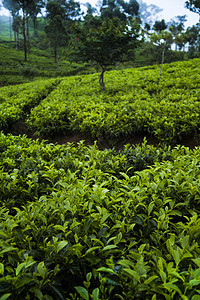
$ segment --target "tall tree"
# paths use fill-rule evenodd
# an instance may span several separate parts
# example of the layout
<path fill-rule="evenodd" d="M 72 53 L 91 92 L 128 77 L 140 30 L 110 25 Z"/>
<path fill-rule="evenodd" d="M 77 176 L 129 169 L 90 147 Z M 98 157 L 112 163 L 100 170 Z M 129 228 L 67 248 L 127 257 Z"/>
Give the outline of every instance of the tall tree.
<path fill-rule="evenodd" d="M 164 19 L 160 20 L 162 21 L 156 21 L 154 25 L 153 24 L 153 29 L 158 32 L 160 32 L 166 29 L 167 27 L 167 26 Z"/>
<path fill-rule="evenodd" d="M 185 25 L 184 24 L 187 20 L 187 19 L 186 15 L 182 15 L 184 16 L 179 16 L 175 17 L 175 20 L 172 20 L 170 23 L 169 29 L 172 34 L 174 38 L 174 41 L 176 45 L 176 51 L 178 45 L 180 50 L 183 46 L 184 42 L 184 37 L 183 30 L 185 29 Z"/>
<path fill-rule="evenodd" d="M 200 21 L 200 0 L 189 0 L 185 2 L 185 4 L 186 8 L 187 8 L 191 11 L 195 13 L 199 14 L 199 23 Z"/>
<path fill-rule="evenodd" d="M 162 70 L 165 58 L 166 52 L 171 46 L 173 42 L 173 37 L 171 33 L 167 31 L 162 30 L 162 31 L 154 33 L 151 36 L 151 41 L 154 45 L 158 46 L 161 51 L 161 60 L 160 73 L 160 77 L 162 74 Z"/>
<path fill-rule="evenodd" d="M 55 61 L 58 62 L 58 67 L 59 65 L 59 58 L 60 48 L 64 42 L 66 45 L 66 40 L 69 39 L 69 35 L 71 30 L 71 26 L 73 22 L 73 21 L 80 13 L 80 5 L 79 3 L 72 0 L 51 0 L 47 2 L 46 9 L 47 24 L 45 28 L 45 31 L 50 41 L 51 45 L 54 49 L 54 53 Z"/>
<path fill-rule="evenodd" d="M 149 5 L 145 2 L 141 1 L 143 0 L 138 0 L 139 6 L 139 13 L 142 23 L 144 24 L 146 23 L 150 25 L 151 28 L 155 22 L 156 19 L 158 14 L 164 10 L 153 4 L 149 4 Z"/>
<path fill-rule="evenodd" d="M 66 37 L 66 34 L 64 22 L 65 12 L 64 8 L 61 4 L 60 2 L 51 0 L 52 1 L 48 1 L 46 8 L 47 16 L 47 24 L 45 28 L 45 31 L 50 42 L 52 47 L 54 48 L 54 54 L 55 62 L 59 62 L 59 55 L 60 47 L 63 41 Z"/>
<path fill-rule="evenodd" d="M 193 27 L 188 27 L 186 31 L 186 39 L 189 44 L 189 54 L 188 52 L 189 57 L 193 58 L 194 57 L 199 57 L 200 55 L 200 23 L 196 25 L 191 26 Z"/>
<path fill-rule="evenodd" d="M 121 6 L 124 8 L 125 13 L 126 13 L 131 16 L 134 17 L 134 16 L 138 16 L 139 14 L 139 3 L 135 0 L 129 0 L 128 4 L 127 2 L 125 2 L 125 6 Z"/>
<path fill-rule="evenodd" d="M 118 18 L 123 21 L 127 20 L 126 19 L 126 16 L 124 12 L 120 11 L 120 5 L 117 4 L 116 0 L 103 0 L 102 6 L 101 9 L 101 18 L 103 19 L 110 18 L 110 19 L 114 18 Z M 122 2 L 124 2 L 123 0 Z"/>
<path fill-rule="evenodd" d="M 17 0 L 3 0 L 2 3 L 4 7 L 8 10 L 9 10 L 10 13 L 14 21 L 15 16 L 19 14 L 18 13 L 20 8 L 17 2 L 15 1 Z M 12 22 L 11 17 L 9 17 L 10 33 L 10 39 L 12 39 Z"/>
<path fill-rule="evenodd" d="M 37 34 L 37 17 L 39 13 L 41 13 L 42 8 L 44 8 L 44 4 L 45 5 L 43 0 L 33 0 L 30 4 L 28 8 L 28 11 L 27 11 L 29 15 L 33 21 L 34 31 L 34 36 L 38 35 Z"/>
<path fill-rule="evenodd" d="M 34 0 L 2 0 L 4 1 L 3 4 L 11 13 L 16 14 L 16 12 L 18 13 L 21 9 L 22 13 L 22 30 L 23 36 L 24 54 L 24 60 L 27 61 L 27 34 L 26 27 L 27 23 L 26 22 L 29 8 Z"/>
<path fill-rule="evenodd" d="M 28 17 L 28 9 L 31 4 L 34 1 L 32 0 L 17 0 L 17 2 L 22 11 L 22 30 L 23 34 L 24 48 L 24 58 L 26 62 L 27 60 L 27 33 L 29 36 L 28 26 L 27 28 L 28 23 L 26 22 Z"/>
<path fill-rule="evenodd" d="M 15 44 L 16 50 L 18 50 L 19 46 L 19 35 L 22 22 L 21 16 L 20 15 L 16 15 L 13 19 L 13 21 L 12 28 L 14 32 Z"/>
<path fill-rule="evenodd" d="M 92 60 L 99 64 L 101 68 L 101 72 L 99 80 L 101 90 L 105 90 L 104 74 L 108 66 L 113 65 L 117 62 L 133 59 L 134 55 L 134 49 L 139 45 L 140 27 L 137 23 L 130 19 L 123 23 L 120 19 L 116 18 L 109 19 L 109 18 L 103 20 L 99 17 L 94 17 L 90 16 L 92 17 L 86 19 L 86 21 L 82 24 L 76 24 L 74 27 L 75 37 L 72 44 L 73 48 L 71 54 L 71 59 L 74 59 L 74 55 L 77 59 L 84 61 L 88 61 Z"/>
<path fill-rule="evenodd" d="M 125 2 L 124 0 L 103 0 L 102 6 L 101 9 L 101 15 L 102 19 L 109 18 L 118 18 L 123 21 L 125 21 L 127 17 L 127 15 L 130 16 L 135 17 L 133 16 L 138 16 L 139 12 L 139 5 L 137 1 L 135 0 L 129 0 L 129 2 Z"/>
<path fill-rule="evenodd" d="M 87 8 L 86 15 L 92 15 L 97 12 L 97 10 L 94 6 L 93 8 L 92 5 L 88 2 L 85 4 L 84 4 L 86 7 Z"/>

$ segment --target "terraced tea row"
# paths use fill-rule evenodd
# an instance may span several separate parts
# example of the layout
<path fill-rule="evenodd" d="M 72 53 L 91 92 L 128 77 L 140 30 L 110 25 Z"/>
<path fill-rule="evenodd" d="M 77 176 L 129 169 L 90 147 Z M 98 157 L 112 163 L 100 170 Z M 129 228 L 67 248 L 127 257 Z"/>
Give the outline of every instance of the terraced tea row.
<path fill-rule="evenodd" d="M 46 98 L 49 93 L 54 89 L 59 82 L 59 79 L 53 79 L 46 81 L 38 81 L 37 83 L 33 83 L 25 84 L 17 86 L 5 87 L 0 90 L 0 128 L 5 129 L 12 125 L 16 123 L 19 119 L 26 118 L 26 115 L 30 113 L 31 108 L 39 104 L 42 99 Z"/>
<path fill-rule="evenodd" d="M 185 136 L 192 134 L 199 133 L 200 119 L 200 108 L 199 104 L 200 98 L 200 90 L 199 86 L 200 80 L 199 60 L 195 59 L 187 62 L 181 62 L 164 65 L 164 75 L 160 78 L 158 67 L 154 67 L 134 69 L 130 69 L 119 71 L 111 71 L 106 74 L 107 91 L 101 92 L 98 86 L 98 75 L 78 76 L 61 79 L 59 84 L 44 100 L 42 95 L 39 102 L 37 96 L 34 102 L 34 93 L 29 105 L 30 114 L 26 115 L 26 121 L 30 128 L 39 135 L 52 136 L 59 133 L 64 134 L 68 132 L 81 132 L 89 134 L 93 139 L 97 139 L 101 138 L 109 140 L 112 144 L 123 137 L 129 137 L 134 134 L 150 134 L 157 137 L 159 141 L 170 143 L 179 141 Z M 21 111 L 18 112 L 19 102 L 22 94 L 17 90 L 21 88 L 16 86 L 16 96 L 9 98 L 1 104 L 1 110 L 4 117 L 1 127 L 2 129 L 6 122 L 7 114 L 10 118 L 10 101 L 15 108 L 13 111 L 14 119 L 19 119 L 22 115 Z M 29 86 L 31 95 L 31 90 L 37 91 L 36 83 Z M 3 92 L 9 94 L 9 89 L 4 88 Z M 23 99 L 29 96 L 24 93 Z M 40 86 L 45 83 L 39 83 Z"/>

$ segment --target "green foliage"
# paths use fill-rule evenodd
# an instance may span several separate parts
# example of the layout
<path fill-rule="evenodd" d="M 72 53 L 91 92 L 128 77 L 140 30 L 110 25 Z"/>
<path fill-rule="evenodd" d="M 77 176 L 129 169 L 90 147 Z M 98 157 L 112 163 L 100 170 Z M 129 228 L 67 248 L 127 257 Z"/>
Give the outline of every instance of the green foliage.
<path fill-rule="evenodd" d="M 164 72 L 160 79 L 158 66 L 109 72 L 106 76 L 107 89 L 102 95 L 95 83 L 98 78 L 98 74 L 70 77 L 47 81 L 40 81 L 25 85 L 1 88 L 0 95 L 1 112 L 0 117 L 0 128 L 5 129 L 20 119 L 26 120 L 30 130 L 38 135 L 49 137 L 68 132 L 81 132 L 90 135 L 93 139 L 109 141 L 110 146 L 114 146 L 120 140 L 139 134 L 156 136 L 158 141 L 169 144 L 177 143 L 190 134 L 199 134 L 199 75 L 198 58 L 190 61 L 170 64 L 165 64 L 163 68 Z"/>
<path fill-rule="evenodd" d="M 86 147 L 81 141 L 76 148 L 72 143 L 65 146 L 56 145 L 30 140 L 24 136 L 18 137 L 1 133 L 0 138 L 1 155 L 0 160 L 0 207 L 0 298 L 5 299 L 77 299 L 126 299 L 198 299 L 200 287 L 199 234 L 200 218 L 199 170 L 200 148 L 190 150 L 184 147 L 161 149 L 146 145 L 131 148 L 127 146 L 121 153 L 111 150 L 100 151 L 94 146 Z"/>
<path fill-rule="evenodd" d="M 117 62 L 129 60 L 134 57 L 134 50 L 139 44 L 140 26 L 135 22 L 130 19 L 124 22 L 117 18 L 107 18 L 102 21 L 100 17 L 96 17 L 88 16 L 83 24 L 77 24 L 74 26 L 75 40 L 73 42 L 72 59 L 74 59 L 74 55 L 79 59 L 84 61 L 88 61 L 90 60 L 94 61 L 100 65 L 102 69 L 102 71 L 99 82 L 103 91 L 105 89 L 105 85 L 103 79 L 103 75 L 106 70 L 108 66 L 113 65 Z"/>
<path fill-rule="evenodd" d="M 165 20 L 163 19 L 160 21 L 156 21 L 154 25 L 153 24 L 153 29 L 158 32 L 164 31 L 167 27 L 166 23 L 165 25 Z"/>
<path fill-rule="evenodd" d="M 57 64 L 50 58 L 48 53 L 44 51 L 37 49 L 32 49 L 32 54 L 29 55 L 27 65 L 24 61 L 23 53 L 21 50 L 17 51 L 10 44 L 2 43 L 0 45 L 0 86 L 12 85 L 17 84 L 28 82 L 34 77 L 34 80 L 45 79 L 72 75 L 76 75 L 78 73 L 87 73 L 87 65 L 79 63 L 71 63 L 67 61 L 60 61 L 60 70 L 58 70 Z"/>
<path fill-rule="evenodd" d="M 86 76 L 80 76 L 63 79 L 53 92 L 37 106 L 32 109 L 27 121 L 31 129 L 38 134 L 43 134 L 47 136 L 59 133 L 72 132 L 83 132 L 90 135 L 95 139 L 106 139 L 113 145 L 122 138 L 129 137 L 135 134 L 150 134 L 156 136 L 159 141 L 166 143 L 174 143 L 191 134 L 199 134 L 199 75 L 198 60 L 193 60 L 186 62 L 182 62 L 163 65 L 164 73 L 160 79 L 158 67 L 154 66 L 150 68 L 132 69 L 117 71 L 111 71 L 106 75 L 107 90 L 102 94 L 96 86 L 97 74 Z"/>
<path fill-rule="evenodd" d="M 29 78 L 29 79 L 33 79 L 37 74 L 37 70 L 34 68 L 30 66 L 26 65 L 26 66 L 20 68 L 20 71 L 23 76 Z"/>
<path fill-rule="evenodd" d="M 185 1 L 185 5 L 187 9 L 188 8 L 190 11 L 200 14 L 200 1 L 198 0 L 187 0 L 189 1 Z"/>
<path fill-rule="evenodd" d="M 29 113 L 32 107 L 39 104 L 42 99 L 46 98 L 48 94 L 52 91 L 59 82 L 56 78 L 48 81 L 39 81 L 36 85 L 35 83 L 29 84 L 24 84 L 24 85 L 2 88 L 0 92 L 0 101 L 1 105 L 0 120 L 0 128 L 5 129 L 17 121 L 22 118 L 28 113 Z"/>

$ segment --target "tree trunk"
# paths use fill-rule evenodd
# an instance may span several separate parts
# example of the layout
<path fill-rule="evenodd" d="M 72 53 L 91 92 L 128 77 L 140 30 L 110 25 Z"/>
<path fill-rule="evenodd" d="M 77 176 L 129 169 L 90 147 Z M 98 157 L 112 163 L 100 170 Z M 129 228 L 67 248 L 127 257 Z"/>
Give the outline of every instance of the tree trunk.
<path fill-rule="evenodd" d="M 37 17 L 35 16 L 33 16 L 33 20 L 34 34 L 35 38 L 37 35 Z"/>
<path fill-rule="evenodd" d="M 105 90 L 106 88 L 105 89 L 104 76 L 104 72 L 106 71 L 106 67 L 102 66 L 101 65 L 102 71 L 100 75 L 99 82 L 99 83 L 101 86 L 101 90 Z"/>
<path fill-rule="evenodd" d="M 165 52 L 165 47 L 163 47 L 162 56 L 161 64 L 160 71 L 160 76 L 162 76 L 162 69 L 164 61 L 165 56 L 164 58 Z"/>
<path fill-rule="evenodd" d="M 15 31 L 14 30 L 14 34 L 15 46 L 16 50 L 18 50 L 17 36 L 17 32 Z"/>
<path fill-rule="evenodd" d="M 19 50 L 19 31 L 17 31 L 17 50 Z"/>
<path fill-rule="evenodd" d="M 60 48 L 58 44 L 58 49 L 57 53 L 58 51 L 57 59 L 58 67 L 58 71 L 60 71 Z"/>
<path fill-rule="evenodd" d="M 22 14 L 23 12 L 22 21 L 23 34 L 24 48 L 24 60 L 27 61 L 27 48 L 26 35 L 25 16 L 25 9 L 23 8 Z"/>
<path fill-rule="evenodd" d="M 27 44 L 28 52 L 30 55 L 30 43 L 29 28 L 29 18 L 30 17 L 26 16 L 26 23 L 27 37 Z"/>
<path fill-rule="evenodd" d="M 49 58 L 51 58 L 51 44 L 49 39 Z"/>
<path fill-rule="evenodd" d="M 54 55 L 55 63 L 57 63 L 57 47 L 55 45 L 54 51 Z"/>
<path fill-rule="evenodd" d="M 10 40 L 12 40 L 12 18 L 13 17 L 9 16 L 9 22 L 10 36 Z"/>

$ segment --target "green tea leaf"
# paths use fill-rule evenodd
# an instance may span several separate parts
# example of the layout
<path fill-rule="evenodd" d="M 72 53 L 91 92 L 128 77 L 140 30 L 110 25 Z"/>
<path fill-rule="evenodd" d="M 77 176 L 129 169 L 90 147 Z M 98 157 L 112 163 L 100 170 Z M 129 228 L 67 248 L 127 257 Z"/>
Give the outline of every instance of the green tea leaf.
<path fill-rule="evenodd" d="M 98 249 L 99 251 L 99 246 L 95 246 L 97 247 L 92 247 L 88 249 L 85 253 L 85 255 L 89 254 L 89 253 L 94 251 Z"/>
<path fill-rule="evenodd" d="M 200 300 L 200 295 L 195 295 L 193 296 L 192 296 L 191 300 Z"/>
<path fill-rule="evenodd" d="M 160 271 L 160 275 L 163 282 L 166 283 L 167 277 L 165 272 L 161 270 Z"/>
<path fill-rule="evenodd" d="M 200 268 L 200 258 L 195 258 L 197 259 L 192 259 L 193 262 L 196 263 L 199 268 Z"/>
<path fill-rule="evenodd" d="M 145 280 L 144 284 L 148 285 L 149 284 L 153 281 L 159 277 L 156 275 L 154 275 L 150 277 L 146 280 Z"/>
<path fill-rule="evenodd" d="M 117 248 L 117 245 L 109 245 L 105 246 L 102 250 L 103 251 L 111 250 L 112 249 Z"/>
<path fill-rule="evenodd" d="M 117 275 L 117 273 L 115 273 L 112 269 L 104 267 L 101 267 L 96 270 L 99 272 L 106 272 Z"/>
<path fill-rule="evenodd" d="M 92 296 L 93 300 L 99 300 L 99 288 L 95 288 L 92 293 Z"/>
<path fill-rule="evenodd" d="M 4 266 L 1 262 L 0 264 L 0 275 L 3 275 L 4 273 Z"/>
<path fill-rule="evenodd" d="M 11 295 L 12 294 L 3 294 L 5 295 L 1 296 L 0 300 L 4 300 L 8 299 Z"/>
<path fill-rule="evenodd" d="M 68 243 L 67 241 L 60 241 L 57 246 L 57 252 L 58 254 L 60 250 L 61 251 Z"/>
<path fill-rule="evenodd" d="M 24 266 L 25 268 L 26 263 L 25 262 L 20 264 L 19 264 L 17 268 L 16 269 L 16 276 L 18 276 L 18 275 L 22 269 Z"/>
<path fill-rule="evenodd" d="M 179 286 L 177 286 L 172 283 L 168 282 L 169 283 L 164 283 L 163 286 L 169 290 L 171 289 L 176 291 L 180 294 L 178 295 L 182 295 L 182 293 L 180 289 L 177 287 Z"/>
<path fill-rule="evenodd" d="M 43 294 L 42 293 L 38 288 L 34 287 L 30 289 L 32 290 L 31 291 L 35 294 L 34 295 L 37 299 L 42 300 L 43 298 Z"/>
<path fill-rule="evenodd" d="M 44 279 L 46 277 L 47 271 L 47 270 L 43 261 L 39 263 L 37 267 L 37 271 L 42 278 Z"/>
<path fill-rule="evenodd" d="M 0 252 L 0 255 L 11 251 L 17 251 L 18 249 L 14 247 L 10 246 L 4 249 Z"/>
<path fill-rule="evenodd" d="M 134 278 L 135 279 L 139 282 L 140 282 L 140 278 L 139 274 L 135 271 L 130 269 L 124 269 L 124 270 L 129 276 Z"/>
<path fill-rule="evenodd" d="M 87 290 L 83 287 L 79 286 L 75 286 L 76 291 L 77 291 L 84 300 L 89 300 L 89 294 Z"/>

